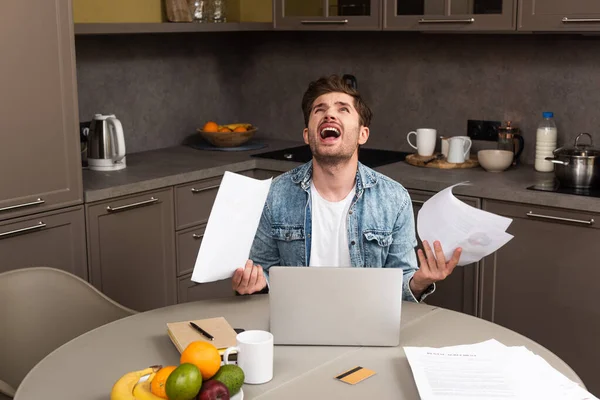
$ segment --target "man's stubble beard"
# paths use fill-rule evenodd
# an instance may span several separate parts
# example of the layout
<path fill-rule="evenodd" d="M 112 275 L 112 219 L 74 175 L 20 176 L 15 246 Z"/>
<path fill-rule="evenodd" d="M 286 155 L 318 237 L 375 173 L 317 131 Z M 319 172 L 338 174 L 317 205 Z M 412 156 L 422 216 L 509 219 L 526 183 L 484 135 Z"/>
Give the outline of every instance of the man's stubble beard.
<path fill-rule="evenodd" d="M 341 165 L 347 162 L 351 159 L 358 147 L 358 140 L 355 144 L 354 147 L 350 147 L 351 144 L 341 143 L 340 150 L 342 150 L 335 154 L 319 154 L 318 139 L 316 135 L 309 135 L 309 146 L 311 150 L 312 154 L 314 158 L 320 165 L 324 166 L 333 167 Z"/>

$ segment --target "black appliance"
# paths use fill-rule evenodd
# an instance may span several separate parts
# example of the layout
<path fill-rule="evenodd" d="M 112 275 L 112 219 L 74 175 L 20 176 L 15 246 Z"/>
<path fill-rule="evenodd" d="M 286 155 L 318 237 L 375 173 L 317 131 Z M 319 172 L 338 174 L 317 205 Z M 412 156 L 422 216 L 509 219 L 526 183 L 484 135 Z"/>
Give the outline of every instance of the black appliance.
<path fill-rule="evenodd" d="M 570 187 L 561 186 L 558 181 L 559 180 L 554 179 L 554 180 L 539 182 L 537 184 L 527 187 L 527 189 L 532 190 L 547 192 L 576 195 L 593 197 L 596 198 L 600 198 L 600 189 L 582 189 Z"/>
<path fill-rule="evenodd" d="M 358 157 L 360 162 L 368 167 L 373 168 L 392 163 L 404 161 L 409 152 L 364 148 L 359 148 L 358 153 Z M 312 158 L 312 153 L 308 145 L 295 147 L 251 155 L 253 157 L 291 161 L 303 163 L 310 161 Z"/>

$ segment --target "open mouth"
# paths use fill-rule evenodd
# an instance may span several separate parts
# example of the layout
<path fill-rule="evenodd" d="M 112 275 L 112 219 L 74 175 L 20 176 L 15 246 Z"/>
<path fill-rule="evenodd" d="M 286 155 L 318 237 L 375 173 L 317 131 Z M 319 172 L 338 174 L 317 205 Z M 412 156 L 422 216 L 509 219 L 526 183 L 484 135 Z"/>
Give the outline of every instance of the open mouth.
<path fill-rule="evenodd" d="M 320 133 L 321 138 L 324 139 L 328 139 L 332 138 L 335 139 L 339 137 L 340 137 L 341 133 L 340 129 L 336 127 L 327 125 L 321 128 Z"/>

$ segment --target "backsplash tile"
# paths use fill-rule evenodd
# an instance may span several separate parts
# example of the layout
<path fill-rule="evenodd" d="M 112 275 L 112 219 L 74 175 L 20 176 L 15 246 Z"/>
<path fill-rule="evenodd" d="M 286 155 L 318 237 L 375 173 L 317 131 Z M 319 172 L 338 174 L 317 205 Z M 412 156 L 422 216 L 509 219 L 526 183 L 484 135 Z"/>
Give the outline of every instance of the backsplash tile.
<path fill-rule="evenodd" d="M 543 35 L 491 35 L 423 34 L 400 32 L 247 32 L 91 37 L 78 37 L 76 41 L 80 115 L 82 120 L 90 119 L 95 112 L 113 112 L 123 121 L 129 153 L 176 145 L 208 119 L 251 122 L 260 128 L 259 137 L 300 140 L 303 123 L 300 101 L 308 82 L 322 75 L 350 73 L 357 77 L 359 87 L 374 111 L 369 146 L 407 151 L 406 134 L 417 127 L 434 127 L 442 135 L 466 135 L 467 119 L 514 120 L 522 128 L 526 145 L 524 160 L 533 164 L 536 127 L 543 111 L 554 111 L 559 130 L 559 144 L 571 144 L 578 132 L 589 131 L 600 144 L 600 135 L 595 129 L 600 119 L 596 112 L 600 103 L 597 89 L 600 85 L 600 39 L 592 37 Z M 490 143 L 477 143 L 488 148 Z"/>

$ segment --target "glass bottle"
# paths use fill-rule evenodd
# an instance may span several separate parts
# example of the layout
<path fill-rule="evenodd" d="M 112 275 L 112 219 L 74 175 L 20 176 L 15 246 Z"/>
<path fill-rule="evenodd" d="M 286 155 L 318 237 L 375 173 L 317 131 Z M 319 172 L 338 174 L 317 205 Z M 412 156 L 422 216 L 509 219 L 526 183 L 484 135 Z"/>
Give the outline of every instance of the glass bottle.
<path fill-rule="evenodd" d="M 209 7 L 208 0 L 190 0 L 189 2 L 191 13 L 192 13 L 193 21 L 201 23 L 208 22 L 208 9 Z"/>
<path fill-rule="evenodd" d="M 209 18 L 210 22 L 218 23 L 222 23 L 226 22 L 226 0 L 210 0 L 210 16 Z"/>

